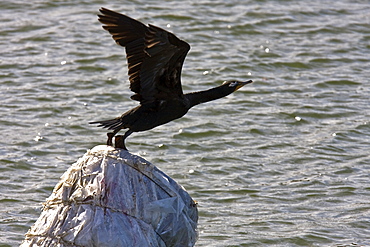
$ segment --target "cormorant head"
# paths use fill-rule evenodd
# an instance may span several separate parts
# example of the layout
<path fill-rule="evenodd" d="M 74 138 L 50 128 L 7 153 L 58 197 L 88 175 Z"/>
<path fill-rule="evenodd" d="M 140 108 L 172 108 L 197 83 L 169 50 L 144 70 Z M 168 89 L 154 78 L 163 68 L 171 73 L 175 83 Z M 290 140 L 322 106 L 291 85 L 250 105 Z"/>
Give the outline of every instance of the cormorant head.
<path fill-rule="evenodd" d="M 250 80 L 244 82 L 232 80 L 233 81 L 227 81 L 223 83 L 223 85 L 227 85 L 230 89 L 232 89 L 233 92 L 239 89 L 245 85 L 253 82 L 254 81 Z"/>

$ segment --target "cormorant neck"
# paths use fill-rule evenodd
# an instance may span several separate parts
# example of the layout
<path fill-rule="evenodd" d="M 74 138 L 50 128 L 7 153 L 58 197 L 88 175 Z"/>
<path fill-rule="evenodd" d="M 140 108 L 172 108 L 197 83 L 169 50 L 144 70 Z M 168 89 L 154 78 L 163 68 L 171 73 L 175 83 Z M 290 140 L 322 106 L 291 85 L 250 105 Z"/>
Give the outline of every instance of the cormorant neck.
<path fill-rule="evenodd" d="M 188 100 L 190 104 L 190 108 L 196 105 L 207 102 L 215 100 L 226 96 L 232 93 L 233 91 L 223 85 L 207 90 L 185 94 L 185 96 Z"/>

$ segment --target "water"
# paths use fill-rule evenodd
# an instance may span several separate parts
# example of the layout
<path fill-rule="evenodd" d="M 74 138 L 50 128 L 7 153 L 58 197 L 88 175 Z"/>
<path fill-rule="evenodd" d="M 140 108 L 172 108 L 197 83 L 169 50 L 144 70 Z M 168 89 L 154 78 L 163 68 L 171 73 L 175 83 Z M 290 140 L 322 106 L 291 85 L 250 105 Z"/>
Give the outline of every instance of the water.
<path fill-rule="evenodd" d="M 201 90 L 216 86 L 228 79 L 252 79 L 256 82 L 223 99 L 195 107 L 181 119 L 147 132 L 133 134 L 126 144 L 132 152 L 140 155 L 153 163 L 184 186 L 199 204 L 199 239 L 196 246 L 370 246 L 370 176 L 369 139 L 370 129 L 369 79 L 370 29 L 370 6 L 368 1 L 292 1 L 220 1 L 110 1 L 11 1 L 1 2 L 0 118 L 0 170 L 0 246 L 17 246 L 40 213 L 41 204 L 49 195 L 63 172 L 89 149 L 105 142 L 105 131 L 88 124 L 89 121 L 115 117 L 137 104 L 128 98 L 132 93 L 128 90 L 127 73 L 123 48 L 115 45 L 109 34 L 102 29 L 96 15 L 99 7 L 107 7 L 170 30 L 190 44 L 192 48 L 185 62 L 183 73 L 183 87 L 186 92 Z"/>

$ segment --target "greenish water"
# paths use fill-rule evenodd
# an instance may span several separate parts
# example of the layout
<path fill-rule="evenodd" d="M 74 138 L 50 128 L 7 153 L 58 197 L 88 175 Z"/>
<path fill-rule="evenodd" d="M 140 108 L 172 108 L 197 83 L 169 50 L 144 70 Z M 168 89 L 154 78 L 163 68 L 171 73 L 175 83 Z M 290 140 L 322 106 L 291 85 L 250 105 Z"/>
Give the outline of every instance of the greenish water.
<path fill-rule="evenodd" d="M 114 44 L 109 34 L 102 29 L 96 15 L 100 7 L 106 7 L 170 30 L 190 44 L 192 48 L 185 62 L 182 81 L 185 92 L 201 90 L 216 86 L 228 79 L 252 79 L 256 82 L 226 98 L 194 108 L 183 118 L 147 132 L 133 134 L 128 140 L 127 145 L 131 152 L 139 154 L 182 184 L 199 204 L 199 239 L 196 246 L 370 246 L 370 101 L 369 71 L 370 57 L 370 5 L 368 1 L 283 1 L 202 1 L 41 1 L 1 1 L 0 75 L 0 246 L 17 246 L 40 213 L 41 205 L 49 195 L 63 172 L 89 149 L 105 142 L 105 131 L 88 124 L 89 121 L 115 117 L 136 105 L 130 98 L 124 49 Z"/>

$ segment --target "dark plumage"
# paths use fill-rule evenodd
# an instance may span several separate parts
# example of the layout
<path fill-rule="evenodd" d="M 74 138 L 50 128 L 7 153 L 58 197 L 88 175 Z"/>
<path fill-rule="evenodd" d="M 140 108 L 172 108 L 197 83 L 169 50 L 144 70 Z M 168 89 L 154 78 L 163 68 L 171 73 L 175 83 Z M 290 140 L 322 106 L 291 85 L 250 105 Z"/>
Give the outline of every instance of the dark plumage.
<path fill-rule="evenodd" d="M 190 108 L 198 104 L 221 98 L 230 94 L 245 85 L 252 82 L 251 80 L 245 82 L 235 81 L 228 81 L 217 87 L 205 91 L 183 94 L 181 83 L 181 71 L 184 60 L 190 48 L 189 44 L 179 39 L 173 34 L 150 24 L 147 26 L 129 17 L 102 7 L 100 10 L 99 21 L 104 24 L 103 29 L 109 31 L 116 43 L 126 48 L 130 85 L 130 89 L 135 93 L 131 98 L 140 102 L 140 105 L 126 112 L 121 116 L 110 120 L 91 122 L 91 124 L 99 124 L 99 127 L 103 127 L 114 131 L 108 134 L 108 139 L 107 144 L 112 146 L 112 139 L 114 135 L 122 129 L 128 129 L 123 138 L 123 148 L 125 148 L 124 141 L 128 136 L 134 132 L 145 131 L 179 118 L 185 115 Z"/>

